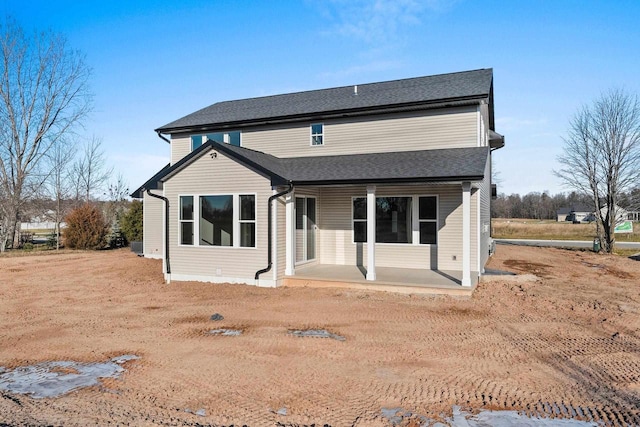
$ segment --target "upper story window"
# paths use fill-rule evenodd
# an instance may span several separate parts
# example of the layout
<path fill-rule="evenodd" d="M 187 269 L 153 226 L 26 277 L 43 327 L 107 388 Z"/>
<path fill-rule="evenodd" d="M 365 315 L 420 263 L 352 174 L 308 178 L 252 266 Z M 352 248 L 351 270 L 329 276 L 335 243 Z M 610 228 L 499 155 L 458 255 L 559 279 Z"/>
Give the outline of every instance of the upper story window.
<path fill-rule="evenodd" d="M 323 124 L 312 124 L 311 127 L 311 145 L 314 146 L 320 145 L 324 145 L 323 134 L 324 128 Z"/>
<path fill-rule="evenodd" d="M 198 148 L 208 140 L 213 140 L 219 142 L 237 146 L 241 146 L 241 131 L 233 131 L 227 132 L 212 133 L 204 135 L 191 135 L 191 149 L 192 151 Z"/>

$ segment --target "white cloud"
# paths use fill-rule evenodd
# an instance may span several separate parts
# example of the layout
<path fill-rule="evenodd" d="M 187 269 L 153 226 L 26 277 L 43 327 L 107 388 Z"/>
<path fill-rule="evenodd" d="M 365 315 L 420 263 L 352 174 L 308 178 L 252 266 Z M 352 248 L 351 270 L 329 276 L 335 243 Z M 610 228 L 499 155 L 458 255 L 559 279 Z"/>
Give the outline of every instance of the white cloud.
<path fill-rule="evenodd" d="M 320 77 L 326 79 L 335 79 L 340 80 L 341 78 L 367 73 L 390 70 L 393 69 L 398 69 L 402 66 L 401 62 L 389 60 L 390 61 L 375 61 L 375 60 L 365 64 L 355 65 L 340 70 L 324 72 L 320 74 Z"/>
<path fill-rule="evenodd" d="M 411 26 L 420 24 L 426 13 L 443 13 L 450 9 L 456 0 L 336 0 L 322 3 L 324 15 L 329 17 L 335 23 L 329 32 L 373 44 L 392 42 L 402 35 L 404 26 Z"/>

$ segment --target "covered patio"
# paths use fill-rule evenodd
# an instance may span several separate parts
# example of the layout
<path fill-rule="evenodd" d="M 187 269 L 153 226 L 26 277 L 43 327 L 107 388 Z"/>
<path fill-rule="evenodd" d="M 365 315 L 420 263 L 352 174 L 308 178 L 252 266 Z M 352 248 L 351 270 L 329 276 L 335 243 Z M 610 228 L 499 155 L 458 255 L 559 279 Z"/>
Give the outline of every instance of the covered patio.
<path fill-rule="evenodd" d="M 462 271 L 448 271 L 387 267 L 376 267 L 376 280 L 367 280 L 367 268 L 362 266 L 322 264 L 317 263 L 295 267 L 295 274 L 284 279 L 283 285 L 290 287 L 329 287 L 384 291 L 412 294 L 439 294 L 461 296 L 471 296 L 478 281 L 477 273 L 472 272 L 472 286 L 461 286 L 462 280 Z"/>

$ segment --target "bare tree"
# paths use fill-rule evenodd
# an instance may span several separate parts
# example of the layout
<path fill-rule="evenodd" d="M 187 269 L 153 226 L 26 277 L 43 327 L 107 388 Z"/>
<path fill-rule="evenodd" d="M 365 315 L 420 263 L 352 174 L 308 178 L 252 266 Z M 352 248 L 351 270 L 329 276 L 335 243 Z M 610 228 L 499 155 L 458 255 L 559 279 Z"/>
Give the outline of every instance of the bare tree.
<path fill-rule="evenodd" d="M 47 156 L 47 169 L 49 172 L 45 185 L 47 195 L 55 200 L 55 205 L 53 219 L 55 223 L 56 243 L 56 249 L 59 249 L 60 235 L 60 225 L 67 213 L 69 206 L 65 202 L 69 199 L 72 185 L 69 165 L 73 160 L 75 153 L 75 145 L 71 144 L 56 144 L 50 151 Z"/>
<path fill-rule="evenodd" d="M 603 250 L 610 253 L 613 249 L 615 241 L 614 230 L 618 216 L 618 204 L 621 193 L 629 191 L 640 181 L 640 105 L 638 97 L 620 90 L 612 90 L 598 98 L 592 105 L 583 107 L 572 120 L 568 136 L 565 140 L 564 153 L 557 159 L 563 167 L 554 173 L 567 185 L 592 199 L 598 227 L 598 234 Z"/>
<path fill-rule="evenodd" d="M 122 173 L 118 173 L 116 177 L 108 185 L 106 194 L 107 200 L 105 204 L 105 220 L 112 228 L 116 228 L 121 217 L 129 203 L 128 199 L 129 195 L 128 185 Z"/>
<path fill-rule="evenodd" d="M 76 199 L 79 200 L 83 199 L 85 202 L 89 202 L 92 194 L 101 191 L 111 176 L 114 168 L 107 168 L 106 159 L 102 147 L 102 140 L 94 136 L 86 144 L 83 151 L 74 164 L 73 169 L 73 177 L 76 193 Z"/>
<path fill-rule="evenodd" d="M 88 88 L 90 70 L 85 63 L 84 56 L 68 47 L 65 39 L 60 35 L 49 32 L 35 33 L 29 37 L 13 20 L 0 25 L 0 195 L 0 252 L 5 250 L 8 244 L 13 245 L 21 209 L 27 197 L 27 192 L 35 192 L 42 183 L 42 177 L 35 174 L 44 157 L 55 144 L 63 142 L 63 137 L 72 131 L 91 109 L 91 95 Z"/>

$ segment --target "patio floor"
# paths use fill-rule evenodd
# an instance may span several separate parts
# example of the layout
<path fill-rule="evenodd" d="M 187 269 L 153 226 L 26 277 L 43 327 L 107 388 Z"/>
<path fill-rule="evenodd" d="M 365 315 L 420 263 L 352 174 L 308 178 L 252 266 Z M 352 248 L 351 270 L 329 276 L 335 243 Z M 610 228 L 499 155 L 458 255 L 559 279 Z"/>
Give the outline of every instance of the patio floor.
<path fill-rule="evenodd" d="M 448 271 L 383 267 L 376 267 L 376 281 L 366 281 L 366 268 L 356 266 L 321 264 L 311 264 L 301 266 L 296 266 L 295 275 L 284 279 L 284 286 L 332 287 L 376 290 L 405 293 L 440 294 L 467 296 L 472 294 L 478 280 L 478 275 L 475 271 L 471 273 L 472 287 L 461 287 L 462 271 Z"/>

